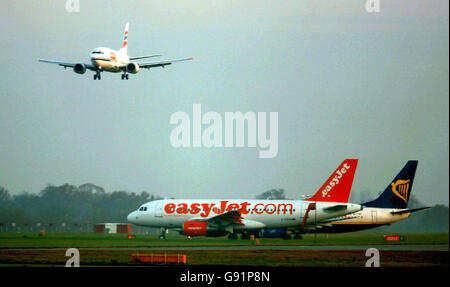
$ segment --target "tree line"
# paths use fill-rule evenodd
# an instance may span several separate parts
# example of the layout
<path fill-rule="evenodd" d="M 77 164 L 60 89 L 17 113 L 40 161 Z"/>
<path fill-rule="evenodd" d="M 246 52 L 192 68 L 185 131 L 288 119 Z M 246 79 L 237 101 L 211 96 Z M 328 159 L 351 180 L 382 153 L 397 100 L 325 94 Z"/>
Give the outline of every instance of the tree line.
<path fill-rule="evenodd" d="M 85 184 L 78 186 L 67 184 L 59 186 L 49 185 L 37 194 L 32 194 L 27 192 L 23 192 L 12 196 L 6 188 L 0 187 L 0 224 L 11 226 L 13 224 L 18 227 L 40 225 L 54 228 L 64 226 L 67 230 L 76 229 L 88 224 L 109 222 L 120 223 L 126 222 L 126 218 L 129 213 L 137 208 L 143 203 L 162 198 L 156 195 L 152 195 L 145 191 L 138 193 L 122 191 L 107 192 L 101 187 L 91 184 Z"/>
<path fill-rule="evenodd" d="M 152 200 L 162 199 L 162 197 L 143 191 L 139 193 L 120 191 L 107 192 L 101 187 L 89 183 L 78 186 L 66 184 L 60 186 L 48 185 L 37 194 L 25 192 L 11 195 L 9 191 L 0 186 L 0 231 L 11 231 L 30 230 L 24 227 L 33 226 L 37 229 L 44 229 L 56 231 L 78 231 L 92 231 L 93 223 L 125 223 L 127 215 L 141 205 Z M 429 209 L 414 213 L 407 219 L 392 225 L 370 230 L 372 231 L 415 232 L 449 232 L 449 208 L 444 205 L 437 205 Z M 286 199 L 284 189 L 271 189 L 256 196 L 255 199 L 267 199 L 271 200 Z M 408 208 L 414 208 L 425 206 L 412 195 L 409 201 Z M 367 191 L 359 193 L 360 200 L 366 201 L 377 196 Z M 350 202 L 359 202 L 351 198 Z"/>

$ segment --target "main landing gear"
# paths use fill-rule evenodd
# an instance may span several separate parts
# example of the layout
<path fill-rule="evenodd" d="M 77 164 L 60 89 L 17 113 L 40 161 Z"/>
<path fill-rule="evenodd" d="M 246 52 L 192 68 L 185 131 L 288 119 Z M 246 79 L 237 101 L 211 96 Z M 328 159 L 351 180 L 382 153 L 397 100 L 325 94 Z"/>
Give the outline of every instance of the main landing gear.
<path fill-rule="evenodd" d="M 101 78 L 100 71 L 97 71 L 96 74 L 95 73 L 93 79 L 96 80 L 98 79 L 99 81 Z"/>
<path fill-rule="evenodd" d="M 229 233 L 228 238 L 230 240 L 237 240 L 238 238 L 238 237 L 237 233 Z"/>
<path fill-rule="evenodd" d="M 129 79 L 129 75 L 126 73 L 124 73 L 121 75 L 121 79 L 124 80 L 124 79 L 128 80 Z"/>
<path fill-rule="evenodd" d="M 250 235 L 246 233 L 243 233 L 241 236 L 241 240 L 249 240 L 250 239 Z"/>

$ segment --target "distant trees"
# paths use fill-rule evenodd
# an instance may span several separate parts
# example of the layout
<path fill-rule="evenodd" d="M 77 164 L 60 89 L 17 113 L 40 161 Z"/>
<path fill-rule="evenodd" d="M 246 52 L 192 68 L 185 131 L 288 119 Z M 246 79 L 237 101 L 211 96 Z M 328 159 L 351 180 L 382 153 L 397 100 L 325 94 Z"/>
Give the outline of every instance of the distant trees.
<path fill-rule="evenodd" d="M 286 199 L 284 192 L 284 189 L 271 189 L 256 196 L 256 199 L 271 200 L 281 200 Z"/>
<path fill-rule="evenodd" d="M 49 185 L 40 191 L 38 195 L 25 192 L 15 195 L 10 195 L 7 189 L 0 187 L 0 223 L 7 224 L 15 223 L 20 226 L 27 224 L 34 225 L 38 223 L 47 224 L 51 224 L 55 226 L 59 226 L 63 223 L 69 225 L 100 222 L 126 222 L 126 216 L 142 204 L 152 200 L 161 199 L 158 196 L 152 195 L 144 191 L 139 194 L 122 191 L 116 191 L 109 193 L 105 192 L 103 188 L 90 183 L 77 186 L 66 184 L 59 186 Z"/>

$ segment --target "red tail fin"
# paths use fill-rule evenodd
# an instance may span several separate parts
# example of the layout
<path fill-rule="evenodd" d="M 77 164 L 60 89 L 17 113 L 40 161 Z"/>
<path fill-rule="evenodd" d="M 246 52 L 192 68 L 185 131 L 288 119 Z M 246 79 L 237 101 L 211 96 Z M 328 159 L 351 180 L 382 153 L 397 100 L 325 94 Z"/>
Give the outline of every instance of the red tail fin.
<path fill-rule="evenodd" d="M 347 203 L 350 193 L 354 177 L 358 162 L 358 159 L 345 159 L 341 164 L 318 191 L 317 191 L 315 195 L 310 198 L 306 199 L 307 201 L 338 202 L 343 203 Z"/>

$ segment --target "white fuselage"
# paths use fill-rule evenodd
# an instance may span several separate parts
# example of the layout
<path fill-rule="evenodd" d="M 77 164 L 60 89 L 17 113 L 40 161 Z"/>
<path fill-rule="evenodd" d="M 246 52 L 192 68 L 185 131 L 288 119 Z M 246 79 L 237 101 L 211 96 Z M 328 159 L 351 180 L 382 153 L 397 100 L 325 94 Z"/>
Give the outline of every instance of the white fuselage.
<path fill-rule="evenodd" d="M 304 219 L 307 209 L 311 202 L 299 200 L 248 200 L 234 199 L 212 200 L 194 200 L 190 199 L 180 200 L 169 199 L 148 202 L 135 211 L 129 214 L 127 218 L 129 222 L 138 225 L 150 227 L 182 228 L 185 221 L 198 220 L 204 221 L 229 211 L 236 210 L 240 212 L 242 224 L 233 226 L 234 230 L 289 227 L 300 227 Z M 320 202 L 316 202 L 316 209 L 309 211 L 306 221 L 306 226 L 315 224 L 322 220 L 345 215 L 351 213 L 361 210 L 361 205 L 355 204 Z M 346 205 L 345 209 L 327 210 L 323 209 L 337 205 L 341 206 Z"/>
<path fill-rule="evenodd" d="M 116 51 L 112 49 L 103 47 L 99 47 L 94 49 L 91 53 L 90 58 L 93 65 L 97 67 L 101 70 L 111 72 L 118 72 L 122 71 L 121 67 L 122 67 L 130 62 L 129 56 L 119 51 Z"/>
<path fill-rule="evenodd" d="M 364 209 L 349 215 L 339 218 L 335 221 L 330 222 L 330 224 L 335 225 L 385 225 L 392 224 L 398 221 L 408 218 L 411 213 L 393 214 L 390 212 L 402 210 L 401 209 L 383 208 L 364 207 Z"/>

